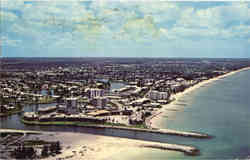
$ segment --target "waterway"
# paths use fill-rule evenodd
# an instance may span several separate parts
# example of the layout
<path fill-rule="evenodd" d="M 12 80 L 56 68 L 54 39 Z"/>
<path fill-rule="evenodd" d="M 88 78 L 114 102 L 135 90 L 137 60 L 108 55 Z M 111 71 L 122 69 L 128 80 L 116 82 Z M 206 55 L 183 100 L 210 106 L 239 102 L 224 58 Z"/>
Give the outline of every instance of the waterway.
<path fill-rule="evenodd" d="M 127 85 L 121 82 L 111 82 L 110 85 L 111 83 L 110 89 L 111 91 L 115 89 L 120 89 L 126 86 Z M 97 79 L 97 80 L 105 82 L 108 82 L 108 79 Z"/>
<path fill-rule="evenodd" d="M 170 143 L 180 142 L 187 138 L 186 137 L 182 137 L 171 135 L 162 135 L 153 133 L 149 133 L 136 131 L 123 130 L 111 129 L 106 129 L 98 128 L 98 129 L 82 127 L 64 126 L 43 126 L 27 125 L 23 124 L 20 120 L 22 114 L 17 114 L 6 117 L 0 117 L 0 128 L 9 129 L 33 130 L 40 131 L 52 131 L 73 132 L 88 133 L 92 134 L 110 136 L 128 138 L 141 140 L 145 140 L 159 142 L 172 142 Z M 35 109 L 35 105 L 31 105 L 29 106 L 25 106 L 23 111 L 27 112 L 34 111 Z M 42 104 L 38 107 L 42 107 L 53 106 L 57 104 Z M 198 139 L 192 138 L 190 138 L 196 140 Z M 183 143 L 178 143 L 181 144 Z"/>
<path fill-rule="evenodd" d="M 111 85 L 110 90 L 119 89 L 120 89 L 126 86 L 124 83 L 116 82 L 112 82 Z"/>

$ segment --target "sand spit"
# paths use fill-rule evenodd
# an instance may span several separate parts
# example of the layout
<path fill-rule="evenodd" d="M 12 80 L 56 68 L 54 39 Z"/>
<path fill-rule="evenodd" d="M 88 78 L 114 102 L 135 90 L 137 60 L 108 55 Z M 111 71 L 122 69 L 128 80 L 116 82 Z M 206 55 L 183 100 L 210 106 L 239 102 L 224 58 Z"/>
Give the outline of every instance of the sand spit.
<path fill-rule="evenodd" d="M 78 133 L 58 132 L 54 135 L 52 132 L 47 134 L 47 140 L 54 139 L 61 141 L 63 147 L 62 154 L 58 155 L 55 157 L 50 157 L 46 160 L 77 160 L 105 160 L 111 158 L 114 154 L 121 153 L 126 153 L 127 150 L 136 150 L 144 148 L 149 148 L 161 150 L 170 150 L 182 152 L 188 155 L 199 155 L 199 150 L 196 148 L 191 146 L 172 144 L 163 143 L 155 142 L 151 142 L 122 138 L 103 136 L 87 134 Z"/>
<path fill-rule="evenodd" d="M 82 133 L 62 132 L 39 132 L 18 130 L 4 129 L 0 130 L 3 133 L 24 133 L 24 135 L 30 133 L 40 133 L 38 134 L 32 134 L 25 138 L 31 139 L 51 141 L 60 141 L 62 148 L 62 153 L 55 156 L 51 156 L 44 159 L 51 160 L 82 160 L 80 159 L 89 160 L 101 160 L 108 159 L 114 155 L 118 153 L 126 153 L 127 150 L 137 150 L 139 153 L 141 149 L 145 148 L 149 148 L 159 150 L 165 150 L 176 151 L 181 152 L 185 154 L 194 156 L 199 155 L 200 151 L 196 148 L 191 146 L 174 144 L 163 143 L 157 142 L 153 142 L 138 140 L 123 138 L 104 136 L 89 134 Z"/>

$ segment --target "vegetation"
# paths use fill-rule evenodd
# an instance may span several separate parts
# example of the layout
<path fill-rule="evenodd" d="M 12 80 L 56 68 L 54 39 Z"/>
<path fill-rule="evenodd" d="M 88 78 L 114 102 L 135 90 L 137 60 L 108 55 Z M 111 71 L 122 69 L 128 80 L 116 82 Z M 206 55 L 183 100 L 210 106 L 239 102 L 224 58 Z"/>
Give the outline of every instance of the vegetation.
<path fill-rule="evenodd" d="M 2 132 L 1 134 L 0 132 L 0 137 L 3 137 L 1 138 L 5 137 L 9 135 L 16 136 L 20 136 L 24 134 L 20 133 L 14 133 Z"/>
<path fill-rule="evenodd" d="M 132 128 L 137 128 L 146 129 L 147 127 L 143 124 L 134 125 L 128 126 L 124 124 L 116 123 L 110 123 L 106 122 L 102 124 L 95 123 L 91 122 L 84 122 L 74 121 L 76 122 L 70 121 L 58 121 L 46 122 L 34 121 L 30 121 L 24 120 L 22 117 L 21 121 L 25 124 L 38 125 L 65 125 L 82 126 L 87 126 L 85 127 L 90 126 L 88 127 L 95 126 L 99 126 L 103 125 L 112 127 L 115 126 L 125 127 Z"/>
<path fill-rule="evenodd" d="M 36 152 L 34 148 L 32 147 L 21 146 L 17 147 L 14 151 L 15 152 L 12 152 L 11 156 L 17 159 L 34 159 L 36 156 Z"/>
<path fill-rule="evenodd" d="M 61 153 L 61 149 L 62 149 L 59 141 L 53 142 L 48 142 L 41 140 L 31 140 L 27 141 L 24 141 L 21 146 L 19 146 L 16 148 L 14 150 L 11 154 L 11 157 L 18 159 L 35 159 L 41 157 L 44 158 L 51 156 L 49 155 L 59 154 Z M 38 156 L 35 147 L 37 145 L 43 145 L 43 146 L 40 157 L 39 155 Z"/>
<path fill-rule="evenodd" d="M 60 152 L 61 150 L 61 146 L 59 141 L 56 142 L 51 144 L 49 149 L 50 149 L 51 154 L 52 153 L 59 154 L 62 152 Z"/>
<path fill-rule="evenodd" d="M 56 102 L 56 98 L 50 97 L 51 96 L 46 96 L 42 98 L 37 101 L 35 99 L 35 101 L 31 99 L 23 102 L 23 103 L 30 104 L 48 104 L 55 103 Z"/>
<path fill-rule="evenodd" d="M 59 154 L 61 153 L 61 149 L 62 149 L 59 141 L 55 142 L 54 142 L 49 145 L 44 145 L 42 150 L 41 155 L 42 158 L 46 158 L 47 157 L 51 154 L 53 155 L 54 154 Z"/>

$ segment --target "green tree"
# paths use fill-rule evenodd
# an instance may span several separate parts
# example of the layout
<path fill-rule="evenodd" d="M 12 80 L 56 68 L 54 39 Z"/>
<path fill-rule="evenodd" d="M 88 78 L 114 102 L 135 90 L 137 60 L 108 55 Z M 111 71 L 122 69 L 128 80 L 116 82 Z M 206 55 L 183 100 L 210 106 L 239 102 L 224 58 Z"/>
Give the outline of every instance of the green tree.
<path fill-rule="evenodd" d="M 50 149 L 51 153 L 55 153 L 58 154 L 62 152 L 60 152 L 61 150 L 60 142 L 58 141 L 54 143 L 53 143 L 50 145 Z"/>

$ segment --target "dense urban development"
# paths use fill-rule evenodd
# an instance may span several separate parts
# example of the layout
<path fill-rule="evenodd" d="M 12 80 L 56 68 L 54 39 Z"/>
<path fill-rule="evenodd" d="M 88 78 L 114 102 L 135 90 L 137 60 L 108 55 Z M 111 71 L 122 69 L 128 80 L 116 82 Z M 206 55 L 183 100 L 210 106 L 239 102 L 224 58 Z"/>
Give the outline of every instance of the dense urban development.
<path fill-rule="evenodd" d="M 14 114 L 22 114 L 20 121 L 25 124 L 30 125 L 66 125 L 77 126 L 114 127 L 126 129 L 153 130 L 150 119 L 158 114 L 160 109 L 169 103 L 175 100 L 174 95 L 203 81 L 234 71 L 250 66 L 250 60 L 246 59 L 185 59 L 181 58 L 177 59 L 158 58 L 1 58 L 0 81 L 0 116 L 8 116 Z M 55 141 L 49 143 L 42 141 L 43 146 L 39 157 L 48 156 L 48 149 L 52 147 L 51 153 L 55 154 L 60 153 L 60 143 Z M 33 148 L 28 148 L 30 151 L 28 157 L 21 157 L 24 151 L 29 152 L 23 146 L 18 148 L 14 147 L 15 151 L 10 156 L 14 157 L 29 158 L 37 156 Z M 16 137 L 18 143 L 39 143 L 22 139 L 22 135 L 17 135 L 13 136 Z M 8 143 L 10 137 L 1 135 L 0 140 L 0 146 Z M 34 109 L 30 112 L 23 112 L 23 106 L 35 105 Z M 41 107 L 42 104 L 52 104 L 45 107 Z"/>

